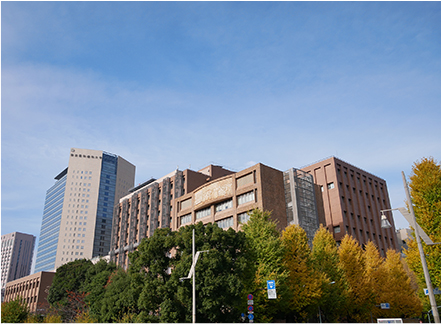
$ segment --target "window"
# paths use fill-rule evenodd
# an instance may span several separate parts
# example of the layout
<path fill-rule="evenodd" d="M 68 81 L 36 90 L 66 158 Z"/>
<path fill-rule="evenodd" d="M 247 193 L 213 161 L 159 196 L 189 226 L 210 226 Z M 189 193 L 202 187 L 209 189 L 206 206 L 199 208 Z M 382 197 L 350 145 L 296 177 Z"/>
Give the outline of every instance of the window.
<path fill-rule="evenodd" d="M 334 187 L 334 183 L 332 182 L 330 183 L 328 183 L 327 186 L 328 190 L 335 188 Z"/>
<path fill-rule="evenodd" d="M 249 173 L 249 174 L 243 176 L 236 179 L 236 183 L 237 187 L 241 187 L 249 184 L 254 183 L 254 178 L 253 173 Z"/>
<path fill-rule="evenodd" d="M 225 228 L 232 227 L 234 225 L 234 221 L 232 216 L 218 221 L 216 222 L 217 224 L 220 228 Z"/>
<path fill-rule="evenodd" d="M 249 216 L 248 212 L 244 212 L 246 213 L 241 213 L 237 215 L 238 219 L 238 222 L 244 224 L 242 223 L 247 223 L 247 222 L 250 218 L 250 214 Z"/>
<path fill-rule="evenodd" d="M 196 212 L 196 219 L 198 219 L 211 215 L 211 207 L 209 207 L 204 209 L 203 209 Z"/>
<path fill-rule="evenodd" d="M 191 222 L 191 214 L 186 214 L 188 215 L 181 216 L 180 219 L 180 223 L 181 225 L 186 224 Z"/>
<path fill-rule="evenodd" d="M 237 196 L 237 204 L 240 205 L 249 202 L 254 202 L 255 198 L 254 191 L 251 191 L 244 194 Z"/>
<path fill-rule="evenodd" d="M 340 233 L 341 229 L 340 231 L 340 226 L 334 226 L 334 228 L 333 229 L 335 234 Z"/>
<path fill-rule="evenodd" d="M 228 200 L 216 205 L 216 212 L 220 212 L 230 208 L 232 208 L 232 199 Z"/>

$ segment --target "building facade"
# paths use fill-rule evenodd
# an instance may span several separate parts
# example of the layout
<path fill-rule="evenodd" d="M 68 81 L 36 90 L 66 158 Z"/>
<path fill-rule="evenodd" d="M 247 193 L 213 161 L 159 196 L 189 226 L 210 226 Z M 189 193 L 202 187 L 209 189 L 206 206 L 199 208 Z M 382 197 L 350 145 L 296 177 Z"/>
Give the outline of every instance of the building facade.
<path fill-rule="evenodd" d="M 152 236 L 155 229 L 167 227 L 176 230 L 183 226 L 196 223 L 200 221 L 204 223 L 217 223 L 219 227 L 226 229 L 231 227 L 235 230 L 239 230 L 242 223 L 246 223 L 249 217 L 247 213 L 256 208 L 271 211 L 273 219 L 277 221 L 280 230 L 287 226 L 283 180 L 283 172 L 261 164 L 257 165 L 238 172 L 232 172 L 221 167 L 211 165 L 196 172 L 191 170 L 177 170 L 158 180 L 153 180 L 134 190 L 130 195 L 123 197 L 115 207 L 113 224 L 112 239 L 111 259 L 121 266 L 128 266 L 128 253 L 135 250 L 143 238 Z"/>
<path fill-rule="evenodd" d="M 325 225 L 334 236 L 336 241 L 340 242 L 344 235 L 348 234 L 356 238 L 362 246 L 369 241 L 374 241 L 383 256 L 389 247 L 398 251 L 398 247 L 393 219 L 389 219 L 392 225 L 391 229 L 381 229 L 380 210 L 391 209 L 386 183 L 384 180 L 341 160 L 334 157 L 326 159 L 302 168 L 302 170 L 312 175 L 316 186 L 316 194 L 319 219 L 320 223 Z"/>
<path fill-rule="evenodd" d="M 4 301 L 7 302 L 14 300 L 18 296 L 22 297 L 29 307 L 30 312 L 37 312 L 46 309 L 49 305 L 47 298 L 49 288 L 52 284 L 53 279 L 55 275 L 55 272 L 40 272 L 12 281 L 6 284 Z"/>
<path fill-rule="evenodd" d="M 26 276 L 30 274 L 31 270 L 33 256 L 36 236 L 31 235 L 18 232 L 15 232 L 7 234 L 1 236 L 1 283 L 2 299 L 3 301 L 4 292 L 7 282 L 15 280 Z"/>
<path fill-rule="evenodd" d="M 301 170 L 293 168 L 283 172 L 284 180 L 286 211 L 288 225 L 297 224 L 301 226 L 305 231 L 307 235 L 309 244 L 312 245 L 312 243 L 315 233 L 319 227 L 319 223 L 315 193 L 315 187 L 313 177 L 312 175 Z"/>
<path fill-rule="evenodd" d="M 107 152 L 95 150 L 72 148 L 70 154 L 68 167 L 55 177 L 56 182 L 47 192 L 38 248 L 35 272 L 46 271 L 54 271 L 62 265 L 68 262 L 83 258 L 90 259 L 94 257 L 108 254 L 110 247 L 113 205 L 122 197 L 127 194 L 129 188 L 133 188 L 135 175 L 135 166 L 121 157 Z"/>

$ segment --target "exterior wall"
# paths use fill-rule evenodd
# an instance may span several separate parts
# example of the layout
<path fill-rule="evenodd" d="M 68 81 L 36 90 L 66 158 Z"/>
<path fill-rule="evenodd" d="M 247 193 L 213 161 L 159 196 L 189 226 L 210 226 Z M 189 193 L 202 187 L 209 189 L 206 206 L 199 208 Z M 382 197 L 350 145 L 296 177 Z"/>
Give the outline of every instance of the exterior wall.
<path fill-rule="evenodd" d="M 1 279 L 2 299 L 3 301 L 3 292 L 6 286 L 6 283 L 26 276 L 30 274 L 33 256 L 35 241 L 36 237 L 35 236 L 18 232 L 15 232 L 7 234 L 1 236 Z"/>
<path fill-rule="evenodd" d="M 247 213 L 255 208 L 273 211 L 273 218 L 278 220 L 280 229 L 287 225 L 284 201 L 283 172 L 268 167 L 261 164 L 249 168 L 236 173 L 224 169 L 218 166 L 209 166 L 197 172 L 190 170 L 176 171 L 139 189 L 135 192 L 121 199 L 119 204 L 115 206 L 113 223 L 111 259 L 120 265 L 127 266 L 128 262 L 127 256 L 129 252 L 134 251 L 144 237 L 151 237 L 156 228 L 170 228 L 177 231 L 180 227 L 201 221 L 205 224 L 212 222 L 217 222 L 219 226 L 225 229 L 231 227 L 235 230 L 240 230 L 240 220 L 247 222 Z"/>
<path fill-rule="evenodd" d="M 83 258 L 90 259 L 96 256 L 103 256 L 109 252 L 112 223 L 113 208 L 115 200 L 126 194 L 134 184 L 135 168 L 132 164 L 114 154 L 95 150 L 72 148 L 70 154 L 68 168 L 57 177 L 58 182 L 50 189 L 51 197 L 47 194 L 45 213 L 42 224 L 42 236 L 48 231 L 52 234 L 49 240 L 43 239 L 41 235 L 38 251 L 36 271 L 54 271 L 64 263 Z M 52 197 L 56 187 L 58 192 L 56 198 L 57 204 L 56 213 L 50 213 Z M 51 251 L 48 255 L 46 251 Z"/>
<path fill-rule="evenodd" d="M 55 178 L 57 181 L 51 188 L 47 190 L 40 234 L 39 239 L 36 261 L 35 272 L 39 272 L 45 270 L 50 270 L 55 269 L 55 264 L 59 235 L 63 206 L 66 185 L 67 173 L 67 168 Z"/>
<path fill-rule="evenodd" d="M 53 272 L 40 272 L 27 276 L 11 282 L 7 283 L 5 293 L 4 301 L 7 302 L 13 300 L 18 296 L 21 296 L 25 300 L 29 307 L 30 312 L 35 312 L 41 309 L 47 308 L 49 305 L 47 301 L 48 289 L 52 284 L 55 273 Z"/>
<path fill-rule="evenodd" d="M 386 184 L 384 180 L 334 157 L 326 159 L 301 169 L 313 175 L 315 183 L 320 189 L 316 191 L 321 193 L 317 201 L 322 203 L 318 208 L 320 221 L 326 220 L 324 224 L 333 235 L 338 243 L 346 233 L 355 237 L 362 246 L 370 240 L 376 244 L 383 255 L 388 248 L 397 250 L 398 246 L 396 240 L 394 221 L 391 220 L 392 229 L 381 229 L 380 210 L 391 208 Z"/>

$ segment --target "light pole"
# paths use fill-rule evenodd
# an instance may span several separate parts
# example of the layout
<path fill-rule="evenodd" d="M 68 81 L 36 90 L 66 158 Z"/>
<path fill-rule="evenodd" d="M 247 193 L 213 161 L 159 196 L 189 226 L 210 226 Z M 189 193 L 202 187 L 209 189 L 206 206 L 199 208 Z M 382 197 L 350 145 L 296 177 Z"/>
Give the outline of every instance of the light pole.
<path fill-rule="evenodd" d="M 181 282 L 184 280 L 193 278 L 192 287 L 192 323 L 196 323 L 196 303 L 195 282 L 195 269 L 199 256 L 199 254 L 205 252 L 209 252 L 209 250 L 199 251 L 195 254 L 195 230 L 193 227 L 192 236 L 192 264 L 191 268 L 187 277 L 183 277 L 179 279 Z"/>
<path fill-rule="evenodd" d="M 424 241 L 429 245 L 440 244 L 441 243 L 433 243 L 427 235 L 420 227 L 417 223 L 413 208 L 412 200 L 411 200 L 409 188 L 406 180 L 404 172 L 402 172 L 403 182 L 410 212 L 410 218 L 408 213 L 406 212 L 405 208 L 399 208 L 386 210 L 382 210 L 381 221 L 381 228 L 390 228 L 391 225 L 384 214 L 385 211 L 398 210 L 402 213 L 405 218 L 410 222 L 412 227 L 414 228 L 416 240 L 418 246 L 421 262 L 428 291 L 429 298 L 435 323 L 440 323 L 440 319 L 435 298 L 431 281 L 420 236 L 423 237 Z"/>

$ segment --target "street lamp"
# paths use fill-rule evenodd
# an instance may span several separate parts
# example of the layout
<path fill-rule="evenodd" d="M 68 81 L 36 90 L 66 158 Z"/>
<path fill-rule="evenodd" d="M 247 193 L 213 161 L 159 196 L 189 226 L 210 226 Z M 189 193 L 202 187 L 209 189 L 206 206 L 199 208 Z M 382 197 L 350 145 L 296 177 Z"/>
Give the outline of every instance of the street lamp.
<path fill-rule="evenodd" d="M 432 241 L 420 226 L 417 224 L 413 208 L 412 202 L 408 185 L 405 176 L 404 172 L 402 172 L 403 182 L 410 212 L 409 214 L 404 207 L 393 209 L 385 210 L 381 210 L 381 228 L 390 228 L 391 225 L 384 214 L 385 211 L 399 210 L 402 215 L 406 218 L 414 229 L 416 239 L 419 251 L 421 262 L 428 291 L 429 298 L 435 323 L 440 323 L 440 319 L 435 298 L 431 281 L 424 253 L 423 247 L 421 241 L 422 237 L 427 245 L 441 244 L 441 242 L 437 243 L 433 243 Z"/>
<path fill-rule="evenodd" d="M 193 227 L 192 236 L 192 264 L 191 268 L 187 277 L 182 277 L 179 279 L 181 283 L 184 280 L 193 278 L 192 287 L 192 323 L 196 323 L 196 303 L 195 282 L 195 269 L 200 253 L 207 252 L 209 252 L 209 250 L 199 251 L 195 254 L 195 230 Z"/>

